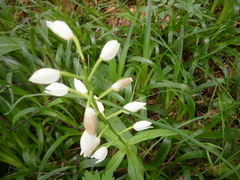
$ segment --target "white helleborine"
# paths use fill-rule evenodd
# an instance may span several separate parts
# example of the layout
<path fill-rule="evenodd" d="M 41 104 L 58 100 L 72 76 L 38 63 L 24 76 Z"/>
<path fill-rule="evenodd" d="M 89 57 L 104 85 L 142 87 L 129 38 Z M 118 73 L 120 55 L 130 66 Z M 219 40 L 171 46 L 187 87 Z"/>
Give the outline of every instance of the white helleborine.
<path fill-rule="evenodd" d="M 146 104 L 147 103 L 139 102 L 131 102 L 129 103 L 124 106 L 123 107 L 123 108 L 129 110 L 127 111 L 136 112 L 141 109 L 147 109 L 144 107 Z M 129 114 L 128 112 L 124 111 L 124 113 Z"/>
<path fill-rule="evenodd" d="M 108 153 L 108 149 L 106 147 L 102 147 L 100 148 L 95 152 L 94 153 L 91 157 L 92 158 L 98 159 L 97 160 L 95 163 L 95 164 L 103 161 L 106 157 Z"/>
<path fill-rule="evenodd" d="M 32 76 L 29 78 L 29 82 L 30 81 L 34 83 L 43 84 L 48 84 L 58 81 L 61 76 L 60 73 L 60 71 L 55 69 L 49 68 L 44 68 L 40 69 L 34 72 Z"/>
<path fill-rule="evenodd" d="M 77 80 L 79 79 L 74 78 L 74 86 L 76 90 L 77 91 L 81 93 L 82 94 L 86 94 L 88 91 L 86 87 L 82 82 L 83 81 Z"/>
<path fill-rule="evenodd" d="M 98 109 L 100 113 L 104 112 L 105 108 L 102 102 L 101 102 L 97 100 L 98 98 L 98 97 L 94 95 L 94 99 L 96 99 L 96 103 L 98 107 Z"/>
<path fill-rule="evenodd" d="M 96 134 L 97 127 L 98 123 L 98 120 L 97 115 L 94 109 L 90 107 L 87 107 L 85 110 L 83 124 L 84 122 L 84 126 L 86 130 L 88 133 L 88 134 L 92 135 Z"/>
<path fill-rule="evenodd" d="M 51 21 L 46 21 L 47 27 L 49 28 L 57 35 L 61 38 L 65 40 L 70 40 L 72 39 L 74 35 L 72 31 L 68 25 L 65 22 L 57 20 L 53 22 Z"/>
<path fill-rule="evenodd" d="M 146 129 L 153 128 L 151 125 L 152 123 L 148 121 L 144 120 L 143 120 L 141 121 L 140 121 L 134 124 L 133 126 L 134 130 L 139 131 L 145 130 Z"/>
<path fill-rule="evenodd" d="M 111 87 L 114 91 L 119 91 L 126 87 L 128 85 L 133 81 L 131 77 L 126 77 L 128 78 L 123 78 L 115 82 Z"/>
<path fill-rule="evenodd" d="M 120 43 L 116 40 L 111 40 L 107 42 L 104 46 L 101 52 L 100 57 L 101 58 L 105 61 L 108 61 L 114 58 L 118 52 L 119 51 Z"/>
<path fill-rule="evenodd" d="M 87 130 L 86 132 L 85 130 L 82 135 L 80 140 L 80 144 L 81 150 L 80 155 L 83 155 L 83 157 L 90 157 L 95 149 L 100 143 L 100 138 L 97 137 L 96 134 L 92 135 L 88 134 Z"/>
<path fill-rule="evenodd" d="M 67 94 L 68 93 L 68 89 L 70 89 L 65 85 L 64 84 L 55 82 L 56 83 L 51 83 L 50 85 L 46 87 L 44 92 L 45 92 L 52 95 L 57 96 L 63 96 Z"/>

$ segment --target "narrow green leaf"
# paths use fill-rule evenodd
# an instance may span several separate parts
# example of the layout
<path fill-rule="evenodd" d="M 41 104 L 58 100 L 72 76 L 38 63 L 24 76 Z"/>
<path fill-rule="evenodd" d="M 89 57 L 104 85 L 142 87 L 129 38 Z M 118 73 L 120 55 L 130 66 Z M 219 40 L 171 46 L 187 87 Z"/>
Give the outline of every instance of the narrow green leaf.
<path fill-rule="evenodd" d="M 177 133 L 167 129 L 155 129 L 153 130 L 148 130 L 141 132 L 140 132 L 136 135 L 129 139 L 128 144 L 133 145 L 131 144 L 135 144 L 146 140 L 154 139 L 161 136 L 162 137 L 167 137 L 172 136 L 180 138 L 178 137 L 180 137 Z"/>
<path fill-rule="evenodd" d="M 18 112 L 14 117 L 12 121 L 12 124 L 15 125 L 17 121 L 18 119 L 19 121 L 19 118 L 23 117 L 23 119 L 26 115 L 26 114 L 30 113 L 34 113 L 41 110 L 41 108 L 37 107 L 31 107 L 29 108 L 23 109 L 23 110 Z"/>
<path fill-rule="evenodd" d="M 207 155 L 205 150 L 195 150 L 197 151 L 192 151 L 185 153 L 177 158 L 174 162 L 175 163 L 183 161 L 188 159 L 201 158 L 207 158 Z"/>
<path fill-rule="evenodd" d="M 122 161 L 124 156 L 125 156 L 126 152 L 124 148 L 123 148 L 119 150 L 111 159 L 106 167 L 105 171 L 108 172 L 109 172 L 113 173 L 118 167 Z"/>
<path fill-rule="evenodd" d="M 33 145 L 30 145 L 30 146 L 23 149 L 22 154 L 25 164 L 31 169 L 36 169 L 35 160 L 36 162 L 37 157 L 35 153 L 35 151 L 37 147 L 34 143 Z"/>
<path fill-rule="evenodd" d="M 48 150 L 44 156 L 40 165 L 39 169 L 40 173 L 44 168 L 46 165 L 48 160 L 52 154 L 61 143 L 63 143 L 64 140 L 71 136 L 79 135 L 75 133 L 73 134 L 69 134 L 62 136 L 56 140 Z"/>
<path fill-rule="evenodd" d="M 140 160 L 132 151 L 128 151 L 127 155 L 128 163 L 128 171 L 129 179 L 134 180 L 144 180 L 144 174 L 142 162 L 140 162 Z"/>
<path fill-rule="evenodd" d="M 152 165 L 157 168 L 161 166 L 164 162 L 166 158 L 169 153 L 170 149 L 172 146 L 172 142 L 171 138 L 164 138 L 160 146 L 157 150 L 157 154 L 156 154 L 154 159 L 151 162 Z"/>
<path fill-rule="evenodd" d="M 10 150 L 9 150 L 8 154 L 4 153 L 5 152 L 0 151 L 0 161 L 2 161 L 11 165 L 18 168 L 24 168 L 24 165 L 18 157 Z"/>
<path fill-rule="evenodd" d="M 29 49 L 30 45 L 29 41 L 26 41 L 25 39 L 17 37 L 0 37 L 0 54 L 5 54 L 12 51 L 21 49 L 21 47 L 23 44 L 27 47 L 28 47 Z"/>
<path fill-rule="evenodd" d="M 52 176 L 56 175 L 57 174 L 68 169 L 73 168 L 71 167 L 62 167 L 60 168 L 54 169 L 54 170 L 44 175 L 39 177 L 38 180 L 45 180 Z"/>

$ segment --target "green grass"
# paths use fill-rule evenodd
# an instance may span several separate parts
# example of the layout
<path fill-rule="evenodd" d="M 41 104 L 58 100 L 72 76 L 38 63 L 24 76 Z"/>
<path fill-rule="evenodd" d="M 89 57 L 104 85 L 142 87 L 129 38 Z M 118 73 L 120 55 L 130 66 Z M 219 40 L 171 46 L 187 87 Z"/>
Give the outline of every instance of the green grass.
<path fill-rule="evenodd" d="M 65 5 L 55 0 L 51 3 L 46 1 L 8 1 L 0 0 L 0 120 L 0 179 L 84 179 L 88 180 L 95 179 L 175 179 L 180 178 L 197 180 L 208 179 L 240 179 L 239 149 L 240 99 L 240 63 L 239 8 L 240 2 L 236 1 L 169 0 L 169 1 L 140 0 L 136 2 L 114 1 L 102 1 L 96 4 L 92 1 L 81 2 L 73 0 Z M 93 68 L 103 46 L 108 40 L 115 39 L 122 43 L 117 57 L 109 62 L 102 63 L 92 79 L 91 84 L 94 94 L 99 95 L 121 77 L 133 77 L 133 83 L 118 93 L 113 92 L 101 100 L 106 109 L 105 113 L 108 117 L 130 101 L 141 101 L 147 103 L 147 109 L 130 115 L 121 114 L 108 120 L 103 116 L 99 116 L 98 134 L 109 124 L 101 139 L 101 145 L 111 144 L 107 158 L 101 163 L 94 165 L 94 159 L 83 158 L 80 154 L 79 140 L 84 129 L 82 122 L 86 100 L 82 99 L 71 93 L 63 97 L 54 97 L 43 93 L 44 86 L 28 82 L 29 77 L 37 70 L 44 67 L 50 67 L 79 75 L 84 75 L 84 68 L 78 57 L 74 43 L 64 41 L 51 32 L 46 26 L 45 20 L 62 20 L 68 24 L 80 41 L 89 71 Z M 142 132 L 128 131 L 120 135 L 118 133 L 142 119 L 152 121 L 154 128 Z M 61 81 L 73 88 L 72 78 L 63 77 Z M 119 24 L 113 28 L 107 23 L 109 19 L 113 21 L 117 19 Z M 126 19 L 130 25 L 125 26 L 120 23 Z M 136 11 L 131 11 L 133 6 Z"/>

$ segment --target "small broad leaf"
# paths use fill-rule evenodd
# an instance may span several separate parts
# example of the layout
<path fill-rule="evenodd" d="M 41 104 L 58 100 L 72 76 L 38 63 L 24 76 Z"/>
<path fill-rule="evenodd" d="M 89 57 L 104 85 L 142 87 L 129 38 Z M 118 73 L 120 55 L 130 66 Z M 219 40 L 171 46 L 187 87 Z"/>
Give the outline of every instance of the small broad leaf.
<path fill-rule="evenodd" d="M 92 172 L 86 171 L 84 174 L 83 180 L 101 180 L 101 179 L 100 175 L 98 171 L 94 171 L 96 172 L 94 174 L 90 173 Z"/>

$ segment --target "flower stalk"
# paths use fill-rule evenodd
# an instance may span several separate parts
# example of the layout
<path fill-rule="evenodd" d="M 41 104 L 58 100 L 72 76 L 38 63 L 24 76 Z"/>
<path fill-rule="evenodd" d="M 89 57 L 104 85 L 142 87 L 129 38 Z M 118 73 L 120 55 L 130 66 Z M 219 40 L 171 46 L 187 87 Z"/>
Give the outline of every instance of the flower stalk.
<path fill-rule="evenodd" d="M 85 79 L 85 77 L 83 76 L 79 76 L 75 74 L 70 73 L 65 71 L 60 71 L 60 74 L 63 76 L 74 78 L 79 79 Z"/>
<path fill-rule="evenodd" d="M 100 95 L 98 99 L 102 99 L 103 97 L 107 95 L 112 91 L 113 91 L 113 88 L 111 87 L 105 91 Z"/>
<path fill-rule="evenodd" d="M 76 46 L 76 47 L 81 59 L 84 64 L 86 63 L 85 60 L 82 50 L 80 43 L 77 37 L 74 35 L 72 38 Z"/>
<path fill-rule="evenodd" d="M 102 58 L 99 58 L 95 64 L 89 76 L 88 77 L 88 81 L 90 81 L 92 77 L 101 63 L 103 60 Z"/>

